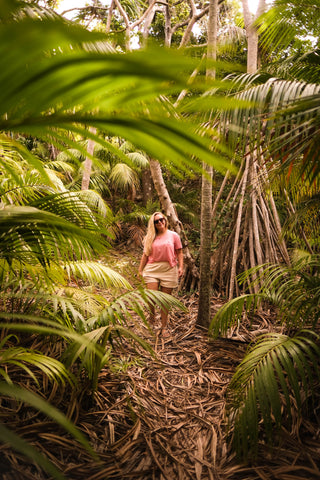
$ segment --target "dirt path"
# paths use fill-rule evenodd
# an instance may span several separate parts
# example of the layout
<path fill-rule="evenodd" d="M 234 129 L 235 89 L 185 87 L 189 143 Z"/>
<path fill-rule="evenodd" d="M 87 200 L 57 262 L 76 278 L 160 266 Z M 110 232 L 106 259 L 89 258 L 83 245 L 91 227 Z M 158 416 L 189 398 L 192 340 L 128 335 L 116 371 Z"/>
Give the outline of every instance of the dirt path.
<path fill-rule="evenodd" d="M 270 480 L 320 479 L 315 452 L 320 459 L 319 448 L 308 432 L 308 446 L 287 438 L 286 443 L 272 451 L 261 446 L 261 456 L 255 465 L 240 465 L 227 449 L 224 436 L 224 413 L 226 389 L 236 366 L 243 356 L 248 345 L 240 339 L 208 341 L 207 334 L 196 326 L 197 298 L 189 297 L 183 300 L 189 310 L 189 314 L 174 312 L 170 319 L 171 338 L 165 340 L 149 331 L 139 322 L 133 327 L 136 332 L 151 343 L 156 353 L 155 359 L 144 351 L 139 349 L 139 361 L 134 361 L 134 347 L 130 342 L 123 345 L 122 354 L 123 362 L 127 362 L 127 373 L 115 378 L 107 371 L 101 374 L 98 401 L 101 411 L 93 413 L 100 421 L 95 427 L 97 442 L 108 447 L 108 452 L 101 451 L 101 457 L 107 468 L 86 478 L 90 480 L 121 479 L 146 480 Z M 264 329 L 267 323 L 262 319 L 260 329 Z M 219 308 L 219 301 L 214 300 L 215 308 Z"/>
<path fill-rule="evenodd" d="M 232 342 L 224 341 L 208 342 L 207 335 L 195 326 L 195 317 L 192 310 L 194 299 L 189 299 L 189 314 L 176 312 L 172 314 L 170 322 L 171 337 L 167 339 L 148 331 L 142 324 L 135 326 L 136 331 L 153 345 L 156 355 L 154 359 L 146 352 L 140 352 L 140 362 L 130 365 L 120 384 L 116 385 L 107 372 L 101 376 L 100 383 L 99 403 L 109 404 L 104 417 L 107 422 L 105 438 L 114 452 L 117 471 L 109 472 L 109 478 L 156 479 L 194 479 L 198 480 L 226 478 L 224 460 L 226 456 L 226 447 L 221 429 L 225 399 L 225 391 L 237 363 L 244 350 L 243 344 L 236 351 Z M 128 407 L 136 423 L 132 424 L 123 415 Z M 122 353 L 126 356 L 129 364 L 130 351 L 131 347 L 127 343 Z M 126 433 L 120 431 L 126 423 Z"/>
<path fill-rule="evenodd" d="M 242 325 L 241 336 L 235 332 L 232 339 L 209 341 L 205 332 L 196 326 L 197 296 L 183 297 L 183 302 L 188 308 L 188 313 L 173 311 L 170 322 L 171 338 L 165 340 L 147 329 L 138 319 L 131 326 L 135 333 L 149 342 L 154 348 L 155 356 L 140 348 L 136 351 L 136 344 L 128 339 L 117 345 L 113 369 L 106 368 L 100 373 L 98 390 L 92 403 L 87 404 L 79 391 L 76 399 L 67 397 L 60 399 L 78 426 L 86 435 L 100 460 L 95 459 L 52 421 L 44 420 L 41 415 L 30 417 L 29 410 L 12 411 L 17 433 L 33 439 L 35 446 L 54 462 L 67 480 L 320 480 L 319 424 L 316 419 L 305 419 L 294 437 L 284 430 L 281 444 L 272 450 L 260 442 L 260 456 L 255 464 L 245 466 L 238 463 L 225 444 L 224 410 L 226 390 L 236 366 L 242 358 L 247 345 L 243 340 L 251 337 Z M 48 480 L 47 476 L 24 461 L 23 457 L 16 452 L 12 455 L 8 446 L 3 445 L 0 450 L 0 480 Z M 265 316 L 255 327 L 257 332 L 268 328 L 268 322 Z M 213 299 L 213 308 L 219 308 L 220 299 Z"/>

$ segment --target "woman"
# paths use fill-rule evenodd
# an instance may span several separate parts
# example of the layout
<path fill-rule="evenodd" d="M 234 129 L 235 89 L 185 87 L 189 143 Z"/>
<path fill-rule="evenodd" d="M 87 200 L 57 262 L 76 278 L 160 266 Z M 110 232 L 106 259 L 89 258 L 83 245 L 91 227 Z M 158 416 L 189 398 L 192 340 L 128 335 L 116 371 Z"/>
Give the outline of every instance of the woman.
<path fill-rule="evenodd" d="M 155 212 L 151 217 L 148 223 L 148 227 L 146 236 L 144 240 L 144 249 L 139 268 L 139 274 L 142 275 L 146 283 L 147 288 L 153 290 L 159 290 L 170 295 L 173 289 L 178 286 L 178 277 L 183 275 L 183 256 L 181 240 L 178 234 L 168 229 L 168 222 L 166 217 L 160 212 Z M 164 338 L 170 336 L 167 330 L 168 314 L 168 309 L 161 309 L 161 331 Z M 154 304 L 151 308 L 150 324 L 155 322 L 155 317 Z"/>

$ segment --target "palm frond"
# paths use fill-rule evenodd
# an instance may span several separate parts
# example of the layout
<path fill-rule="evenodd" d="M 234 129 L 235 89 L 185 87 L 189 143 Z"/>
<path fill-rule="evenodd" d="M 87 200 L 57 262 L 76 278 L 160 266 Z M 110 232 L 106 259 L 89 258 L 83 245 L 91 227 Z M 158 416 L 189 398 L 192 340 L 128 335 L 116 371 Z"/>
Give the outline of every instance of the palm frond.
<path fill-rule="evenodd" d="M 78 258 L 83 258 L 87 256 L 91 256 L 93 252 L 102 252 L 106 245 L 105 240 L 97 237 L 98 226 L 94 232 L 92 221 L 92 231 L 74 225 L 60 217 L 49 212 L 41 211 L 32 207 L 7 207 L 0 211 L 0 219 L 1 257 L 6 259 L 10 263 L 14 258 L 19 259 L 22 263 L 29 262 L 31 263 L 38 262 L 44 266 L 64 258 L 72 261 L 75 255 Z"/>
<path fill-rule="evenodd" d="M 20 402 L 24 402 L 42 412 L 60 425 L 76 439 L 87 451 L 90 455 L 97 459 L 97 455 L 96 454 L 85 437 L 65 415 L 39 396 L 32 392 L 0 381 L 0 392 L 2 396 L 4 396 L 15 399 Z M 27 446 L 20 438 L 5 427 L 2 424 L 0 429 L 2 440 L 6 442 L 9 440 L 13 441 L 12 448 L 16 447 L 18 451 L 21 451 L 32 459 L 40 462 L 39 464 L 49 472 L 56 478 L 62 479 L 64 475 L 59 475 L 56 469 L 49 462 L 44 460 L 40 454 L 36 455 L 34 449 Z M 9 437 L 4 439 L 4 432 L 9 433 Z M 17 444 L 13 443 L 17 441 Z"/>
<path fill-rule="evenodd" d="M 141 183 L 137 174 L 132 168 L 127 165 L 123 163 L 117 163 L 112 169 L 110 173 L 110 181 L 114 183 L 115 187 L 124 190 L 129 189 L 133 187 L 136 187 Z"/>
<path fill-rule="evenodd" d="M 83 335 L 86 339 L 86 343 L 77 341 L 70 344 L 63 357 L 67 365 L 71 365 L 79 359 L 91 382 L 93 390 L 96 391 L 98 376 L 102 368 L 110 361 L 112 361 L 112 348 L 107 349 L 106 346 L 109 341 L 111 347 L 117 339 L 121 340 L 124 337 L 131 339 L 135 345 L 143 348 L 153 354 L 153 350 L 149 343 L 144 340 L 131 329 L 127 327 L 129 319 L 136 322 L 136 315 L 148 326 L 144 311 L 150 310 L 150 304 L 156 304 L 163 308 L 177 308 L 187 311 L 186 307 L 174 297 L 165 293 L 146 289 L 141 289 L 134 291 L 125 293 L 112 302 L 107 306 L 96 316 L 88 320 L 86 330 L 88 332 Z M 97 347 L 93 350 L 92 348 L 88 349 L 87 346 L 93 344 Z"/>
<path fill-rule="evenodd" d="M 123 276 L 102 263 L 96 262 L 91 262 L 87 261 L 83 262 L 77 261 L 79 262 L 71 262 L 67 263 L 64 267 L 67 273 L 69 278 L 75 277 L 80 278 L 89 282 L 94 285 L 97 285 L 107 287 L 107 288 L 112 287 L 120 289 L 121 288 L 125 288 L 129 290 L 132 288 L 130 284 Z"/>
<path fill-rule="evenodd" d="M 216 338 L 220 335 L 226 335 L 230 328 L 239 324 L 243 318 L 244 312 L 254 312 L 261 303 L 261 302 L 265 297 L 264 295 L 250 294 L 246 294 L 235 298 L 229 301 L 220 308 L 213 318 L 209 326 L 208 334 Z"/>
<path fill-rule="evenodd" d="M 320 349 L 318 345 L 319 337 L 310 331 L 302 331 L 291 338 L 285 335 L 272 333 L 261 337 L 248 353 L 237 369 L 228 389 L 228 402 L 227 413 L 230 425 L 233 429 L 233 445 L 240 456 L 247 457 L 249 452 L 254 456 L 257 451 L 257 441 L 261 420 L 267 440 L 270 444 L 274 438 L 274 429 L 278 431 L 285 418 L 290 424 L 292 413 L 296 407 L 301 410 L 304 398 L 309 398 L 312 394 L 312 389 L 315 379 L 319 379 L 319 369 Z M 283 409 L 284 400 L 287 408 Z M 301 390 L 305 391 L 302 397 Z"/>
<path fill-rule="evenodd" d="M 81 50 L 80 44 L 103 40 L 104 35 L 86 31 L 74 25 L 66 25 L 63 21 L 45 19 L 38 21 L 26 18 L 20 21 L 1 25 L 0 34 L 0 52 L 9 66 L 7 71 L 0 76 L 1 91 L 7 93 L 0 96 L 1 114 L 0 130 L 13 131 L 32 135 L 63 149 L 76 146 L 69 136 L 62 132 L 67 129 L 87 137 L 88 131 L 79 127 L 84 124 L 99 127 L 104 134 L 125 138 L 140 149 L 163 161 L 169 160 L 178 166 L 191 154 L 211 164 L 213 158 L 208 149 L 211 143 L 210 133 L 205 135 L 196 133 L 197 126 L 190 119 L 180 120 L 174 118 L 163 104 L 154 100 L 165 94 L 181 91 L 187 83 L 189 71 L 195 61 L 177 52 L 169 52 L 163 50 L 134 52 L 124 55 Z M 216 169 L 226 164 L 224 158 L 214 157 Z M 14 38 L 9 50 L 5 44 L 7 38 Z M 205 83 L 196 85 L 197 90 L 206 88 Z M 101 136 L 95 135 L 94 139 L 103 143 Z M 90 114 L 95 108 L 100 112 L 95 115 Z"/>
<path fill-rule="evenodd" d="M 143 153 L 139 152 L 129 152 L 128 151 L 127 156 L 133 164 L 140 168 L 146 168 L 149 166 L 149 162 L 148 159 Z"/>
<path fill-rule="evenodd" d="M 311 46 L 310 37 L 318 38 L 319 34 L 319 21 L 318 4 L 316 0 L 306 0 L 303 5 L 303 14 L 301 14 L 301 3 L 295 0 L 288 2 L 284 0 L 275 0 L 272 5 L 273 6 L 256 21 L 259 29 L 260 39 L 262 46 L 268 51 L 275 52 L 281 48 L 282 52 L 287 52 L 291 47 L 293 51 L 298 47 L 303 37 L 303 41 Z"/>
<path fill-rule="evenodd" d="M 262 84 L 250 86 L 250 81 L 257 82 L 257 75 L 247 77 L 240 76 L 235 81 L 235 86 L 241 86 L 244 79 L 249 82 L 249 88 L 245 89 L 235 97 L 249 102 L 247 107 L 243 108 L 239 107 L 224 116 L 224 122 L 228 125 L 230 145 L 245 153 L 245 148 L 249 144 L 252 151 L 256 149 L 258 156 L 261 148 L 264 152 L 264 156 L 274 161 L 280 161 L 284 169 L 303 157 L 303 161 L 300 173 L 308 177 L 310 182 L 314 181 L 319 173 L 319 163 L 315 154 L 320 143 L 319 106 L 320 85 L 297 81 L 288 81 L 270 77 Z"/>
<path fill-rule="evenodd" d="M 63 383 L 67 380 L 71 385 L 73 382 L 72 374 L 68 371 L 62 363 L 55 359 L 37 352 L 21 347 L 9 346 L 0 351 L 0 360 L 2 367 L 1 369 L 3 373 L 1 373 L 7 383 L 13 384 L 10 378 L 10 373 L 2 369 L 6 367 L 4 366 L 14 365 L 18 367 L 38 384 L 38 380 L 31 367 L 35 367 L 43 372 L 43 374 L 53 382 L 59 383 L 59 382 Z"/>

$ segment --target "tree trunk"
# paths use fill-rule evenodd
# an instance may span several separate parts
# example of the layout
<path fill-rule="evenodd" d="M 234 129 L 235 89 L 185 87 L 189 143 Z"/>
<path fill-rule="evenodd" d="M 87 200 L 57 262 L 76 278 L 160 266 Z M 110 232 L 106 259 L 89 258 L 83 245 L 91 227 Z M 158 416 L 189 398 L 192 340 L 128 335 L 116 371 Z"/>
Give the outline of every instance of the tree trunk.
<path fill-rule="evenodd" d="M 88 190 L 89 188 L 91 174 L 92 164 L 92 160 L 89 156 L 93 156 L 95 141 L 89 138 L 88 142 L 87 151 L 88 155 L 85 160 L 84 164 L 84 168 L 82 180 L 82 184 L 81 189 L 84 190 Z M 89 130 L 91 133 L 96 134 L 96 128 L 90 126 Z"/>
<path fill-rule="evenodd" d="M 154 5 L 150 11 L 146 16 L 143 25 L 142 35 L 143 37 L 143 45 L 145 46 L 147 42 L 148 36 L 149 38 L 150 27 L 154 18 L 156 11 L 156 6 Z M 149 0 L 149 6 L 153 3 L 152 0 Z"/>
<path fill-rule="evenodd" d="M 246 32 L 248 49 L 247 54 L 247 73 L 256 73 L 258 66 L 258 33 L 256 27 L 254 26 L 254 22 L 265 10 L 265 0 L 259 0 L 259 3 L 256 15 L 254 15 L 250 12 L 249 7 L 248 0 L 242 0 L 243 11 L 245 28 Z"/>
<path fill-rule="evenodd" d="M 211 241 L 212 233 L 211 229 L 212 209 L 212 181 L 213 169 L 209 166 L 204 166 L 205 171 L 202 176 L 201 211 L 200 256 L 200 276 L 199 303 L 197 319 L 197 323 L 207 328 L 210 323 L 211 283 Z M 207 58 L 209 62 L 207 66 L 206 78 L 215 78 L 215 70 L 209 61 L 216 61 L 217 35 L 218 11 L 218 0 L 210 0 L 209 6 L 208 27 L 208 37 Z"/>
<path fill-rule="evenodd" d="M 171 19 L 171 13 L 169 4 L 167 3 L 165 6 L 165 45 L 166 47 L 170 47 L 171 45 L 172 34 Z"/>
<path fill-rule="evenodd" d="M 150 174 L 150 168 L 147 168 L 142 171 L 142 201 L 144 206 L 146 206 L 148 202 L 152 200 L 152 178 Z"/>
<path fill-rule="evenodd" d="M 211 238 L 212 234 L 211 230 L 212 206 L 212 167 L 204 165 L 204 168 L 208 176 L 204 174 L 202 176 L 201 201 L 201 219 L 200 242 L 200 271 L 199 294 L 199 302 L 197 318 L 197 323 L 208 328 L 210 321 L 211 286 L 211 267 L 210 263 L 211 255 Z"/>

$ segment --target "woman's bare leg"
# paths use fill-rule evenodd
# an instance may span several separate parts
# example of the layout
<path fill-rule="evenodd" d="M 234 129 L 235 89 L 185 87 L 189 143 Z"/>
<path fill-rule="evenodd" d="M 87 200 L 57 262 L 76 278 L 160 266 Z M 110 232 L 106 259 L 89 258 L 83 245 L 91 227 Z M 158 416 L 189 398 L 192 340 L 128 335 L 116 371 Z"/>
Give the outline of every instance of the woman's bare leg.
<path fill-rule="evenodd" d="M 161 328 L 163 336 L 168 336 L 167 328 L 168 318 L 168 310 L 164 308 L 162 309 L 161 310 Z M 171 288 L 161 286 L 160 289 L 163 292 L 169 294 L 171 294 L 173 289 Z"/>
<path fill-rule="evenodd" d="M 149 321 L 152 324 L 156 323 L 155 322 L 155 308 L 154 304 L 149 303 L 150 312 Z M 158 290 L 159 286 L 159 283 L 157 282 L 153 282 L 151 283 L 147 283 L 146 285 L 147 289 L 154 290 Z"/>

